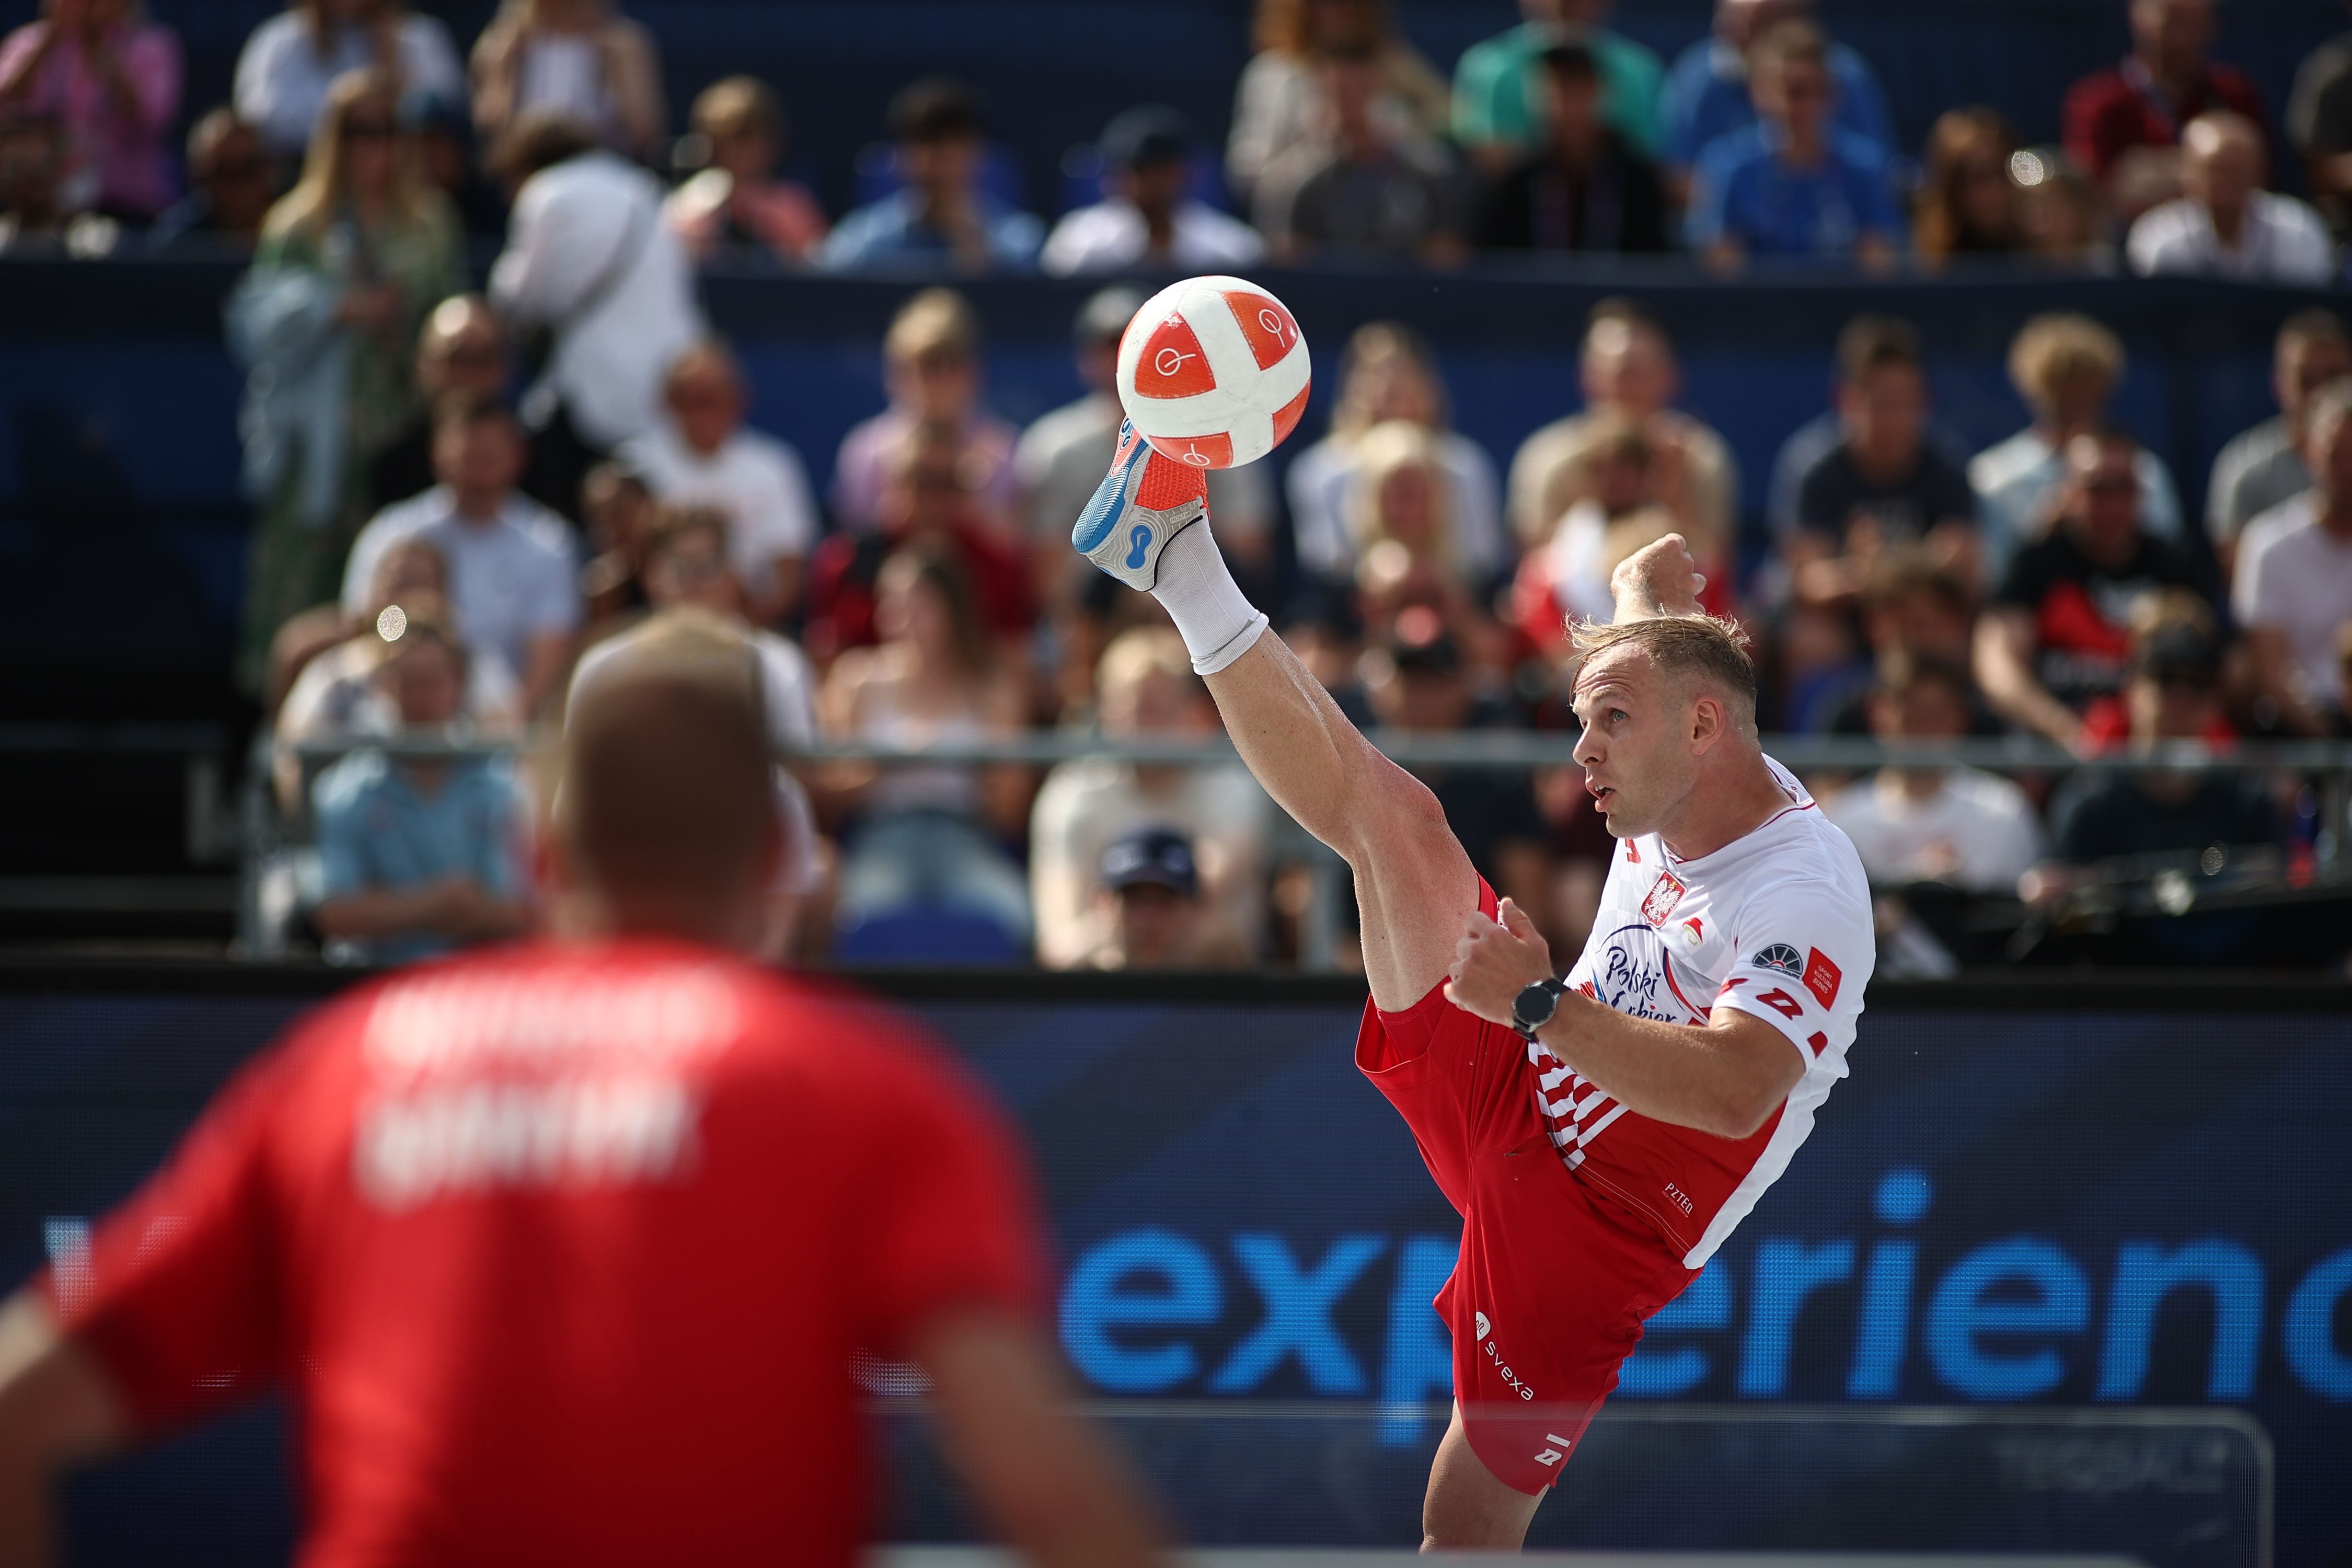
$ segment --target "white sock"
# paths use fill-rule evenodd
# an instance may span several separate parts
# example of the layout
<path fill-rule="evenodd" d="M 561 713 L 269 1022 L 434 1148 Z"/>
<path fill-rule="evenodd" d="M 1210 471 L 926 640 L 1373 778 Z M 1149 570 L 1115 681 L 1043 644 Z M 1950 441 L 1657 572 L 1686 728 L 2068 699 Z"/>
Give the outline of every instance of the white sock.
<path fill-rule="evenodd" d="M 1204 676 L 1224 669 L 1253 647 L 1268 624 L 1267 616 L 1255 608 L 1239 590 L 1213 538 L 1205 520 L 1181 531 L 1165 545 L 1159 562 L 1155 596 L 1171 616 L 1189 651 L 1193 670 Z"/>

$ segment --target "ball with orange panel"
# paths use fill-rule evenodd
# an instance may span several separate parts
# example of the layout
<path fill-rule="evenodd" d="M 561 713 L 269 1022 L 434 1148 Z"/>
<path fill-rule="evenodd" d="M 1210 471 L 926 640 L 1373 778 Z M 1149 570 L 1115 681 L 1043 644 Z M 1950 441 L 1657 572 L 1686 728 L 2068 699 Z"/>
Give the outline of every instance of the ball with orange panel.
<path fill-rule="evenodd" d="M 1123 407 L 1139 433 L 1162 455 L 1199 468 L 1235 468 L 1266 456 L 1295 428 L 1311 394 L 1309 352 L 1289 310 L 1269 291 L 1243 279 L 1211 275 L 1181 280 L 1151 297 L 1131 320 L 1120 343 L 1115 381 Z"/>

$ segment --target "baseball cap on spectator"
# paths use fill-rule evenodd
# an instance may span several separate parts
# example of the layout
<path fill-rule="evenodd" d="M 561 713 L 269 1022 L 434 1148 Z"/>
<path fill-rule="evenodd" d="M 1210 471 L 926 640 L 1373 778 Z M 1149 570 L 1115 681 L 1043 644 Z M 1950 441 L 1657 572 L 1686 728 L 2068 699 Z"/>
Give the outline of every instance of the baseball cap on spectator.
<path fill-rule="evenodd" d="M 2219 657 L 2213 643 L 2201 628 L 2187 621 L 2176 620 L 2155 626 L 2140 640 L 2132 658 L 2131 670 L 2133 677 L 2158 683 L 2210 686 L 2219 679 Z"/>
<path fill-rule="evenodd" d="M 1199 889 L 1198 873 L 1191 841 L 1182 832 L 1163 826 L 1138 829 L 1113 841 L 1102 853 L 1098 869 L 1101 885 L 1113 893 L 1141 885 L 1158 885 L 1187 897 L 1196 896 Z"/>
<path fill-rule="evenodd" d="M 1438 615 L 1427 605 L 1410 605 L 1398 615 L 1387 651 L 1399 673 L 1435 676 L 1449 679 L 1459 674 L 1463 667 L 1462 651 Z"/>
<path fill-rule="evenodd" d="M 1191 124 L 1179 111 L 1160 106 L 1146 106 L 1127 110 L 1110 120 L 1097 144 L 1106 168 L 1132 171 L 1182 162 L 1187 157 L 1192 141 Z"/>
<path fill-rule="evenodd" d="M 1145 301 L 1140 290 L 1128 286 L 1114 286 L 1098 290 L 1084 303 L 1076 320 L 1074 335 L 1080 347 L 1099 342 L 1117 342 Z"/>

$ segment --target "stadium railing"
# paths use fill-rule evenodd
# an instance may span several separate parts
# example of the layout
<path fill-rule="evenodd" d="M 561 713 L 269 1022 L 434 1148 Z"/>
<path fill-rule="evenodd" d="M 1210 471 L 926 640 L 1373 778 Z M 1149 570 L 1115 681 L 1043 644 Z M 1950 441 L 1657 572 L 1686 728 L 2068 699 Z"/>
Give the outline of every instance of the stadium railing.
<path fill-rule="evenodd" d="M 2272 909 L 2282 905 L 2352 899 L 2352 742 L 2294 741 L 2218 747 L 2187 741 L 2082 756 L 2039 739 L 2014 737 L 1941 742 L 1886 742 L 1863 736 L 1784 735 L 1765 738 L 1767 752 L 1807 778 L 1851 777 L 1885 768 L 1974 768 L 2013 776 L 2151 773 L 2258 773 L 2303 780 L 2310 797 L 2285 847 L 2210 847 L 2174 854 L 2137 856 L 2103 862 L 2053 903 L 2032 909 L 2014 899 L 1974 897 L 1953 917 L 1971 931 L 2002 933 L 2004 957 L 2023 958 L 2053 928 L 2126 918 Z M 286 893 L 267 888 L 271 866 L 308 841 L 308 785 L 320 769 L 354 750 L 420 758 L 518 757 L 545 744 L 544 736 L 488 742 L 416 737 L 274 744 L 266 736 L 256 742 L 244 800 L 245 863 L 238 949 L 249 957 L 280 956 Z M 1192 767 L 1235 764 L 1237 754 L 1224 738 L 1108 737 L 1084 731 L 1044 730 L 914 750 L 831 741 L 780 759 L 796 766 L 854 762 L 886 766 L 1038 766 L 1090 759 Z M 1573 735 L 1553 731 L 1376 732 L 1371 738 L 1386 755 L 1408 769 L 1529 773 L 1572 765 Z M 1298 965 L 1313 973 L 1338 969 L 1348 890 L 1340 859 L 1276 811 L 1274 860 L 1307 868 L 1311 890 L 1299 923 Z M 290 759 L 302 785 L 294 809 L 282 812 L 271 783 Z"/>

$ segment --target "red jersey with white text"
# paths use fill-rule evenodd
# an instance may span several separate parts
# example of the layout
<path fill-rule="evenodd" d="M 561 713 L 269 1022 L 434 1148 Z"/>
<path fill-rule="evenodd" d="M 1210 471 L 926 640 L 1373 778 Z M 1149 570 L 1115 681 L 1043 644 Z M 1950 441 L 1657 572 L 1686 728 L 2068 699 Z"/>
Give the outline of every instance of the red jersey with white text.
<path fill-rule="evenodd" d="M 240 1074 L 155 1178 L 97 1231 L 89 1259 L 46 1280 L 67 1331 L 104 1365 L 140 1426 L 152 1430 L 207 1413 L 276 1380 L 291 1385 L 301 1438 L 306 1565 L 855 1562 L 872 1509 L 854 1357 L 903 1358 L 910 1334 L 939 1311 L 969 1304 L 1036 1312 L 1041 1257 L 1023 1172 L 984 1098 L 949 1060 L 875 1009 L 682 943 L 520 946 L 402 974 L 326 1005 Z"/>
<path fill-rule="evenodd" d="M 1846 1066 L 1875 955 L 1869 889 L 1857 853 L 1791 774 L 1767 760 L 1790 805 L 1758 828 L 1704 858 L 1677 859 L 1655 833 L 1619 842 L 1589 942 L 1567 980 L 1573 988 L 1630 1016 L 1704 1026 L 1715 1006 L 1729 1006 L 1771 1023 L 1803 1058 L 1804 1074 L 1783 1104 L 1753 1136 L 1737 1141 L 1654 1120 L 1635 1112 L 1560 1062 L 1540 1042 L 1528 1047 L 1540 1107 L 1562 1157 L 1576 1174 L 1649 1220 L 1692 1269 L 1701 1267 L 1783 1171 L 1811 1129 L 1815 1112 Z"/>

